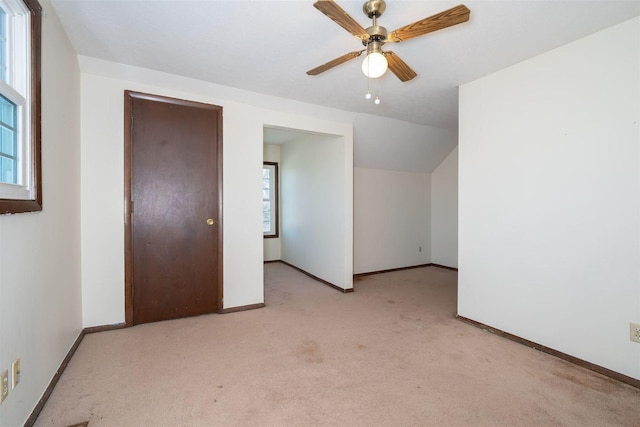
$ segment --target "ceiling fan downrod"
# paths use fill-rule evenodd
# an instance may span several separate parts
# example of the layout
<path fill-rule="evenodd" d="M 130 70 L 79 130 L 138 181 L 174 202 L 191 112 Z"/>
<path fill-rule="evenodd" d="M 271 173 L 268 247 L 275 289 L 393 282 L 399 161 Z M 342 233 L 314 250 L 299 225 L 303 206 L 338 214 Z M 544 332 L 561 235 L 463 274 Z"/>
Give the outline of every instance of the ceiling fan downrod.
<path fill-rule="evenodd" d="M 386 4 L 384 0 L 369 0 L 363 4 L 363 11 L 368 18 L 372 19 L 372 25 L 366 29 L 366 33 L 369 35 L 369 39 L 363 39 L 362 42 L 365 47 L 371 42 L 380 42 L 380 46 L 386 42 L 388 33 L 385 27 L 377 25 L 377 18 L 381 16 L 386 9 Z"/>

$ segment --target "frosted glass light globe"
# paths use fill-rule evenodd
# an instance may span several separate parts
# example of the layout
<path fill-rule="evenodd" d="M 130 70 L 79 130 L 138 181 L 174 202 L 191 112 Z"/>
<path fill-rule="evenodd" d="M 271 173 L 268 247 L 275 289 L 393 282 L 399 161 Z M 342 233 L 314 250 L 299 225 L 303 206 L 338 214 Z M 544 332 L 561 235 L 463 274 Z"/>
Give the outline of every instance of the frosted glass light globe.
<path fill-rule="evenodd" d="M 367 55 L 362 64 L 362 70 L 365 75 L 370 78 L 377 78 L 383 75 L 386 71 L 388 67 L 388 63 L 386 59 L 382 53 L 374 52 Z"/>

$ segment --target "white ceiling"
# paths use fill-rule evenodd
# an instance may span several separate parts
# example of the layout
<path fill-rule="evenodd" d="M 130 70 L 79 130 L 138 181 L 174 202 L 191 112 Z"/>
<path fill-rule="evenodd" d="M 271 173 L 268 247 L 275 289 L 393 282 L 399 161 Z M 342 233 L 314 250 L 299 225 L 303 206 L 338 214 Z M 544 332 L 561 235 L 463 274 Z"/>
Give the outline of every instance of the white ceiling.
<path fill-rule="evenodd" d="M 365 113 L 454 130 L 457 126 L 457 86 L 639 15 L 640 0 L 568 1 L 544 0 L 464 1 L 471 11 L 471 21 L 398 44 L 386 44 L 385 49 L 394 51 L 418 73 L 418 77 L 403 84 L 390 72 L 379 80 L 380 106 L 364 99 L 368 83 L 360 69 L 361 57 L 339 66 L 318 76 L 307 76 L 306 71 L 348 52 L 362 49 L 360 42 L 312 6 L 313 1 L 181 0 L 51 0 L 78 54 L 195 78 L 224 85 L 354 112 Z M 387 10 L 378 22 L 390 31 L 459 4 L 463 0 L 443 1 L 413 1 L 387 0 Z M 371 23 L 361 11 L 363 1 L 342 0 L 337 3 L 366 28 Z"/>

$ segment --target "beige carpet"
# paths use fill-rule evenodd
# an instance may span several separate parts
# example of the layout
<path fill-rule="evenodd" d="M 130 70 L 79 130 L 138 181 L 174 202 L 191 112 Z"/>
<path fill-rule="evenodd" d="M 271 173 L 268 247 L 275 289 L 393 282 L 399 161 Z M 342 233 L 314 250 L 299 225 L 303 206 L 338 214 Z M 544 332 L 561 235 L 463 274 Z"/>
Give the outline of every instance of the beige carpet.
<path fill-rule="evenodd" d="M 144 325 L 86 336 L 37 421 L 36 426 L 66 426 L 89 420 L 89 427 L 112 426 L 441 426 L 640 426 L 640 390 L 491 334 L 455 319 L 457 273 L 436 267 L 421 268 L 364 277 L 355 284 L 356 293 L 342 294 L 280 263 L 265 265 L 266 308 L 223 315 L 211 315 Z"/>

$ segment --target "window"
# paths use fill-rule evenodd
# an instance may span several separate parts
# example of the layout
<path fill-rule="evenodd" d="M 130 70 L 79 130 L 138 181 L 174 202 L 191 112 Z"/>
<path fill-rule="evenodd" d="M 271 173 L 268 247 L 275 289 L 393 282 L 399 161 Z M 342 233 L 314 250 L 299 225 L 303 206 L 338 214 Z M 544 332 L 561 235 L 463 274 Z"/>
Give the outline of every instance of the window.
<path fill-rule="evenodd" d="M 278 173 L 278 163 L 264 162 L 263 167 L 263 234 L 265 238 L 275 238 L 279 236 L 278 231 Z"/>
<path fill-rule="evenodd" d="M 0 0 L 0 214 L 37 211 L 42 209 L 40 143 L 40 121 L 41 17 L 42 9 L 36 0 Z"/>
<path fill-rule="evenodd" d="M 0 94 L 0 182 L 14 184 L 18 184 L 18 166 L 16 124 L 17 120 L 17 105 Z"/>

